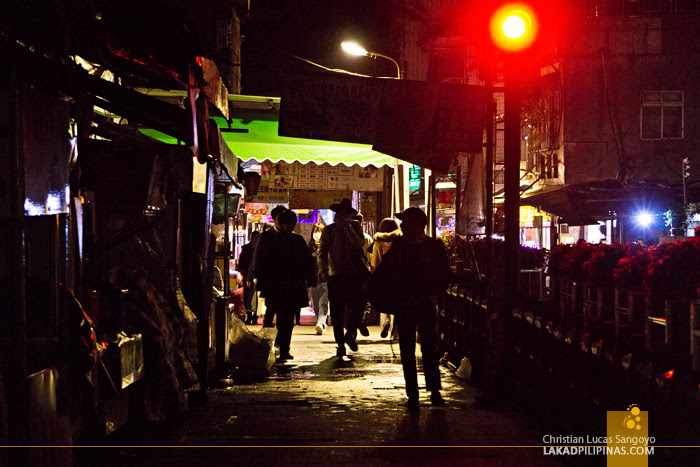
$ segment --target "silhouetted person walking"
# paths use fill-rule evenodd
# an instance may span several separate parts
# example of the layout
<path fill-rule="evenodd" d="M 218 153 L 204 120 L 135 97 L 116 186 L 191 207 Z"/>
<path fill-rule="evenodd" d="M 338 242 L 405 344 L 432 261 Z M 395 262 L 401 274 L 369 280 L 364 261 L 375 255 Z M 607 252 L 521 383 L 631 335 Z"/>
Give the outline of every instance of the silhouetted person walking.
<path fill-rule="evenodd" d="M 242 246 L 238 262 L 238 271 L 242 274 L 244 289 L 244 302 L 247 316 L 246 320 L 246 324 L 257 324 L 257 303 L 256 292 L 253 281 L 253 276 L 252 264 L 255 251 L 261 234 L 258 230 L 251 233 L 250 242 Z"/>
<path fill-rule="evenodd" d="M 371 254 L 370 263 L 372 271 L 376 270 L 382 259 L 390 249 L 393 242 L 400 237 L 402 233 L 396 221 L 391 218 L 386 218 L 381 221 L 377 232 L 374 237 L 374 245 Z M 392 314 L 380 313 L 380 322 L 381 328 L 380 337 L 386 338 L 391 331 L 392 337 L 395 337 L 394 330 L 394 318 Z"/>
<path fill-rule="evenodd" d="M 273 221 L 273 227 L 263 231 L 258 242 L 251 267 L 254 272 L 254 277 L 256 280 L 256 291 L 262 291 L 265 286 L 261 286 L 261 279 L 257 274 L 258 267 L 257 266 L 260 256 L 265 250 L 269 240 L 281 231 L 281 227 L 279 223 L 279 214 L 287 210 L 285 206 L 279 205 L 272 209 L 271 214 Z M 263 317 L 263 327 L 274 327 L 274 317 L 275 319 L 274 308 L 271 310 L 267 309 L 267 300 L 265 303 L 265 313 Z M 261 292 L 260 296 L 264 298 L 264 294 Z"/>
<path fill-rule="evenodd" d="M 326 333 L 327 319 L 329 308 L 328 286 L 327 282 L 320 280 L 317 276 L 317 286 L 310 289 L 311 298 L 316 318 L 315 330 L 317 335 L 322 335 Z M 318 263 L 317 259 L 318 253 L 318 246 L 324 227 L 322 224 L 316 224 L 313 229 L 311 238 L 307 244 L 314 260 L 314 265 L 316 273 L 318 274 Z"/>
<path fill-rule="evenodd" d="M 307 287 L 312 287 L 316 285 L 316 277 L 310 252 L 302 236 L 293 233 L 297 220 L 296 214 L 290 210 L 285 210 L 277 216 L 278 223 L 280 230 L 277 234 L 270 236 L 265 245 L 265 249 L 260 251 L 257 260 L 255 272 L 260 281 L 258 285 L 265 299 L 268 312 L 277 315 L 277 327 L 278 331 L 277 340 L 280 350 L 279 360 L 288 360 L 293 358 L 289 352 L 295 317 L 300 308 L 308 305 L 308 296 Z"/>
<path fill-rule="evenodd" d="M 369 331 L 367 327 L 367 322 L 370 316 L 371 310 L 371 306 L 368 300 L 365 300 L 365 307 L 362 318 L 358 327 L 358 330 L 362 336 L 369 337 Z M 370 266 L 371 262 L 371 254 L 373 243 L 373 238 L 363 230 L 363 254 L 366 260 L 367 267 L 371 270 Z M 363 215 L 359 213 L 351 217 L 351 219 L 358 222 L 362 228 L 363 220 Z"/>
<path fill-rule="evenodd" d="M 352 207 L 350 199 L 343 198 L 340 203 L 332 204 L 329 208 L 335 212 L 334 223 L 327 226 L 322 233 L 317 258 L 319 270 L 318 276 L 321 281 L 328 280 L 330 309 L 335 341 L 338 345 L 337 356 L 346 356 L 345 343 L 354 351 L 358 350 L 356 339 L 358 329 L 364 312 L 365 304 L 364 286 L 370 272 L 365 263 L 363 250 L 364 236 L 359 222 L 350 219 L 358 212 Z M 344 335 L 344 322 L 348 332 Z M 346 306 L 348 315 L 346 322 Z"/>
<path fill-rule="evenodd" d="M 395 216 L 401 220 L 402 236 L 394 240 L 391 248 L 387 251 L 372 277 L 370 287 L 372 300 L 380 305 L 380 310 L 393 311 L 399 336 L 399 344 L 408 400 L 405 405 L 411 409 L 419 406 L 419 397 L 415 350 L 417 329 L 420 336 L 422 358 L 427 390 L 431 392 L 431 401 L 433 405 L 444 405 L 445 401 L 440 394 L 441 384 L 437 349 L 436 326 L 437 300 L 449 284 L 451 271 L 443 243 L 439 240 L 428 237 L 424 231 L 427 224 L 427 217 L 419 208 L 409 208 Z"/>

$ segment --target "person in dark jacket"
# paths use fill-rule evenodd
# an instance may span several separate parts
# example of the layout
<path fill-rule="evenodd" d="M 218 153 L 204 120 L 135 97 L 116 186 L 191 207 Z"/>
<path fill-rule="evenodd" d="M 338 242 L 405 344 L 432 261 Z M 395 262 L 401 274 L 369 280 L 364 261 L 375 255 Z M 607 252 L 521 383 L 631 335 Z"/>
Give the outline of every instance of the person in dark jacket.
<path fill-rule="evenodd" d="M 396 221 L 391 218 L 386 218 L 381 221 L 377 232 L 374 237 L 374 244 L 371 255 L 370 261 L 371 271 L 376 270 L 382 259 L 390 249 L 393 242 L 402 235 L 402 233 Z M 394 318 L 392 314 L 380 313 L 380 320 L 381 328 L 380 337 L 386 338 L 391 331 L 392 337 L 396 337 L 394 326 Z"/>
<path fill-rule="evenodd" d="M 256 291 L 262 291 L 264 287 L 260 285 L 261 280 L 255 273 L 261 252 L 265 250 L 269 239 L 279 233 L 281 229 L 278 218 L 281 213 L 287 210 L 286 206 L 279 205 L 272 209 L 271 214 L 273 221 L 273 226 L 265 229 L 262 233 L 256 247 L 251 268 L 254 273 Z M 273 327 L 275 315 L 274 310 L 267 310 L 266 305 L 264 308 L 263 327 Z M 260 292 L 260 296 L 264 298 L 264 294 Z"/>
<path fill-rule="evenodd" d="M 356 338 L 365 308 L 365 298 L 364 287 L 370 271 L 365 264 L 363 249 L 364 235 L 359 222 L 351 220 L 352 216 L 358 214 L 348 198 L 343 198 L 340 203 L 331 204 L 330 209 L 335 212 L 334 222 L 325 228 L 321 236 L 317 259 L 319 270 L 318 274 L 319 280 L 328 282 L 330 309 L 335 341 L 338 346 L 336 355 L 340 357 L 346 355 L 345 344 L 353 351 L 358 351 Z M 344 322 L 347 327 L 347 333 L 344 333 Z M 345 321 L 347 307 L 347 323 Z"/>
<path fill-rule="evenodd" d="M 278 334 L 277 340 L 280 350 L 279 361 L 288 360 L 293 358 L 289 351 L 295 316 L 300 308 L 308 305 L 308 296 L 307 287 L 312 287 L 316 285 L 316 278 L 311 254 L 302 236 L 293 232 L 298 217 L 292 210 L 285 210 L 277 216 L 280 231 L 268 238 L 265 244 L 265 249 L 259 251 L 255 269 L 255 273 L 259 280 L 258 286 L 261 287 L 261 293 L 265 298 L 268 312 L 276 313 Z"/>
<path fill-rule="evenodd" d="M 427 390 L 431 392 L 431 401 L 433 405 L 442 406 L 445 402 L 440 393 L 441 386 L 436 332 L 437 302 L 439 297 L 449 285 L 451 272 L 443 241 L 426 236 L 424 230 L 427 224 L 427 217 L 421 209 L 411 207 L 395 216 L 401 220 L 402 236 L 395 239 L 373 274 L 372 281 L 382 281 L 386 294 L 392 296 L 388 306 L 393 308 L 399 336 L 399 344 L 408 400 L 405 405 L 411 409 L 419 406 L 419 397 L 415 350 L 417 329 L 420 336 L 422 358 Z M 374 289 L 376 284 L 370 284 L 370 289 Z"/>
<path fill-rule="evenodd" d="M 252 262 L 261 233 L 258 230 L 251 233 L 250 242 L 242 246 L 238 262 L 238 270 L 243 277 L 243 285 L 244 303 L 247 315 L 246 324 L 257 324 L 257 302 L 253 280 Z"/>

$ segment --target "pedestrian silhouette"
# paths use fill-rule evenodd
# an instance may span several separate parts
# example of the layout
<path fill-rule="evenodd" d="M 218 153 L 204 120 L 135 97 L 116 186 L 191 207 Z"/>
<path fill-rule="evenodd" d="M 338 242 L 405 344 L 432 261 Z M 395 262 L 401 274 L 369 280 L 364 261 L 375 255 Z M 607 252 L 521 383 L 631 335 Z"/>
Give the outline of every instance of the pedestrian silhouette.
<path fill-rule="evenodd" d="M 251 267 L 254 274 L 256 290 L 259 292 L 265 287 L 261 283 L 261 279 L 257 274 L 258 264 L 260 256 L 265 254 L 266 246 L 270 238 L 280 232 L 281 228 L 279 221 L 279 214 L 287 210 L 284 205 L 279 205 L 272 209 L 271 214 L 273 221 L 272 226 L 267 226 L 262 233 L 258 242 Z M 263 320 L 263 327 L 274 327 L 274 319 L 275 317 L 274 310 L 267 309 L 267 302 L 265 301 Z M 260 293 L 260 297 L 264 298 L 264 294 Z"/>
<path fill-rule="evenodd" d="M 371 312 L 371 306 L 368 300 L 365 300 L 365 306 L 363 314 L 358 330 L 362 336 L 369 337 L 369 331 L 367 327 L 367 322 L 369 319 Z M 371 254 L 373 243 L 373 238 L 367 233 L 363 231 L 363 253 L 367 266 L 371 270 L 370 264 L 371 260 Z M 352 215 L 352 220 L 359 222 L 361 227 L 363 224 L 363 215 L 359 213 L 353 216 Z"/>
<path fill-rule="evenodd" d="M 326 227 L 322 233 L 318 253 L 319 280 L 328 280 L 330 308 L 335 340 L 338 346 L 336 356 L 346 356 L 345 344 L 353 351 L 358 351 L 356 338 L 365 308 L 365 296 L 364 289 L 369 273 L 363 254 L 364 237 L 360 223 L 350 218 L 357 213 L 348 198 L 343 198 L 340 203 L 331 204 L 330 209 L 335 212 L 334 222 Z M 347 333 L 344 333 L 344 323 L 346 323 Z"/>
<path fill-rule="evenodd" d="M 394 241 L 402 235 L 401 231 L 396 221 L 391 218 L 384 218 L 380 224 L 378 230 L 374 237 L 374 246 L 373 246 L 370 260 L 371 270 L 376 270 L 382 259 L 389 250 Z M 390 332 L 394 338 L 394 319 L 392 314 L 380 313 L 380 324 L 381 326 L 380 337 L 386 338 Z"/>
<path fill-rule="evenodd" d="M 246 324 L 257 324 L 257 302 L 253 280 L 253 276 L 252 263 L 256 248 L 261 235 L 260 231 L 255 231 L 251 233 L 250 242 L 242 246 L 238 262 L 238 270 L 243 277 L 244 301 L 246 312 Z"/>
<path fill-rule="evenodd" d="M 415 350 L 417 329 L 420 337 L 423 366 L 427 390 L 431 392 L 431 401 L 433 405 L 440 406 L 446 404 L 440 393 L 441 386 L 436 331 L 437 301 L 450 282 L 451 271 L 443 243 L 439 240 L 427 237 L 424 231 L 428 220 L 424 212 L 417 208 L 409 208 L 395 216 L 401 220 L 402 236 L 395 240 L 372 276 L 368 287 L 370 301 L 383 312 L 394 314 L 399 336 L 399 345 L 408 399 L 405 405 L 410 408 L 418 408 L 419 398 Z"/>
<path fill-rule="evenodd" d="M 293 358 L 289 351 L 295 316 L 300 308 L 308 305 L 308 296 L 307 287 L 312 287 L 316 285 L 316 277 L 310 252 L 303 237 L 293 232 L 298 217 L 292 210 L 286 210 L 277 215 L 277 224 L 280 230 L 266 240 L 265 248 L 259 252 L 255 272 L 259 279 L 258 286 L 265 299 L 268 312 L 277 316 L 277 341 L 280 350 L 279 361 L 289 360 Z"/>
<path fill-rule="evenodd" d="M 326 281 L 322 281 L 318 276 L 318 265 L 317 260 L 319 244 L 324 227 L 322 224 L 317 224 L 313 227 L 311 238 L 307 244 L 314 260 L 314 267 L 317 274 L 317 285 L 310 290 L 311 298 L 314 311 L 316 318 L 316 325 L 315 327 L 317 335 L 322 335 L 326 333 L 327 321 L 329 308 L 328 285 Z"/>

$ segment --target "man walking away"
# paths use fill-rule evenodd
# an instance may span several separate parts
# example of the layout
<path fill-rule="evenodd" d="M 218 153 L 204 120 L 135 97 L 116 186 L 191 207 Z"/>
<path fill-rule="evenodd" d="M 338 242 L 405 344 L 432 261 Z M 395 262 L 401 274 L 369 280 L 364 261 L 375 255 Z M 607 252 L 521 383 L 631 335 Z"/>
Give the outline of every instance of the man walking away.
<path fill-rule="evenodd" d="M 401 228 L 403 235 L 395 240 L 374 273 L 371 289 L 376 290 L 375 281 L 382 281 L 385 293 L 392 298 L 388 306 L 394 308 L 395 319 L 398 330 L 400 351 L 408 399 L 406 407 L 417 408 L 419 404 L 419 396 L 415 350 L 417 328 L 420 338 L 423 367 L 427 390 L 431 392 L 431 403 L 436 406 L 443 406 L 445 402 L 440 393 L 441 386 L 436 331 L 436 311 L 437 300 L 449 284 L 451 271 L 443 243 L 439 240 L 428 237 L 424 231 L 428 219 L 421 209 L 411 207 L 395 216 L 402 221 Z"/>
<path fill-rule="evenodd" d="M 271 214 L 273 221 L 273 227 L 263 231 L 258 242 L 251 267 L 254 272 L 256 281 L 256 290 L 261 291 L 266 287 L 261 284 L 261 280 L 257 273 L 257 264 L 261 255 L 263 255 L 266 249 L 266 245 L 273 236 L 280 232 L 281 228 L 279 221 L 279 214 L 287 210 L 286 206 L 279 205 L 272 209 Z M 265 305 L 266 310 L 263 319 L 263 327 L 273 327 L 275 315 L 273 310 L 269 310 Z M 264 298 L 266 296 L 261 292 L 260 296 Z"/>
<path fill-rule="evenodd" d="M 268 312 L 277 315 L 277 327 L 278 331 L 277 340 L 280 350 L 279 361 L 289 360 L 293 358 L 289 351 L 295 316 L 300 308 L 308 305 L 308 294 L 307 287 L 312 287 L 316 285 L 316 279 L 311 254 L 302 236 L 293 233 L 297 220 L 296 214 L 290 210 L 284 210 L 277 217 L 280 230 L 276 235 L 270 236 L 265 245 L 265 249 L 260 252 L 256 266 L 256 275 L 260 280 L 259 284 L 262 293 L 265 298 Z"/>
<path fill-rule="evenodd" d="M 332 204 L 329 208 L 335 212 L 334 222 L 326 227 L 322 233 L 318 253 L 319 280 L 328 282 L 330 308 L 335 340 L 338 346 L 336 355 L 340 357 L 346 355 L 345 343 L 353 352 L 358 350 L 356 339 L 357 331 L 361 321 L 365 306 L 364 286 L 369 274 L 363 256 L 364 236 L 359 222 L 350 220 L 357 213 L 348 198 L 343 198 L 340 203 Z M 344 334 L 344 322 L 348 333 Z"/>

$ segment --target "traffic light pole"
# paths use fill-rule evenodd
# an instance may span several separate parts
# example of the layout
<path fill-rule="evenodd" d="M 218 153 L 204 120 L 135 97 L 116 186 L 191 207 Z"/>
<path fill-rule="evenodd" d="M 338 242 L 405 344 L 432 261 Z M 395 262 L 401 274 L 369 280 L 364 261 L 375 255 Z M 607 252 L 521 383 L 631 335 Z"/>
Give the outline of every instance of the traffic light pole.
<path fill-rule="evenodd" d="M 506 320 L 510 315 L 518 300 L 520 289 L 519 285 L 520 267 L 520 226 L 519 219 L 520 197 L 520 122 L 521 100 L 520 77 L 513 62 L 506 57 L 504 65 L 504 186 L 505 204 L 504 208 L 505 222 L 505 245 L 504 257 L 505 261 L 504 280 L 504 299 Z"/>
<path fill-rule="evenodd" d="M 494 283 L 496 292 L 494 303 L 497 303 L 497 314 L 491 316 L 497 319 L 491 322 L 491 348 L 488 391 L 495 398 L 506 397 L 499 392 L 505 389 L 503 385 L 506 380 L 511 357 L 508 353 L 508 343 L 513 341 L 512 312 L 519 302 L 520 250 L 519 200 L 520 160 L 520 112 L 521 102 L 520 79 L 506 58 L 504 65 L 504 172 L 504 186 L 505 202 L 504 210 L 505 238 L 503 256 L 503 269 L 493 269 L 498 282 Z"/>

